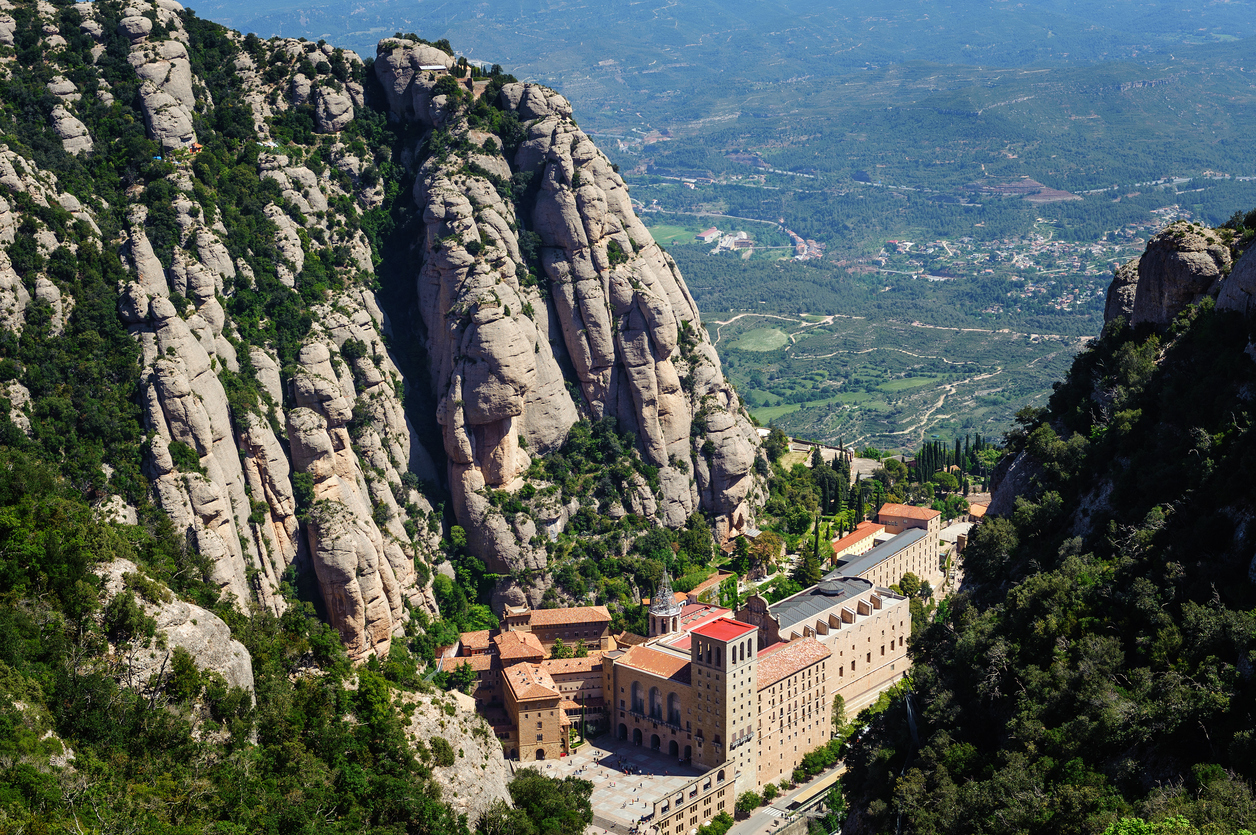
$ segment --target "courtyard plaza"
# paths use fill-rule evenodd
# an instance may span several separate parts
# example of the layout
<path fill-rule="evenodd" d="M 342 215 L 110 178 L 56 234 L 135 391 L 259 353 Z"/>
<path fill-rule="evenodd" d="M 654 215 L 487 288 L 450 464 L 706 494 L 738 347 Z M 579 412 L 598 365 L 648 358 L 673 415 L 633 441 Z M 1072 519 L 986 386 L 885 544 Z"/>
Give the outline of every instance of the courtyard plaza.
<path fill-rule="evenodd" d="M 703 774 L 703 770 L 678 763 L 675 758 L 617 738 L 612 734 L 604 734 L 581 745 L 574 754 L 560 759 L 517 765 L 539 769 L 548 776 L 558 778 L 573 776 L 590 781 L 593 785 L 591 800 L 594 818 L 585 835 L 629 835 L 642 817 L 652 813 L 654 800 L 679 789 L 692 779 Z M 846 769 L 840 765 L 782 794 L 772 803 L 759 808 L 748 819 L 737 822 L 728 835 L 754 835 L 774 832 L 797 817 L 788 810 L 795 799 L 808 793 Z M 639 832 L 648 835 L 652 831 L 647 824 L 639 827 Z"/>
<path fill-rule="evenodd" d="M 593 785 L 591 800 L 594 818 L 587 833 L 627 835 L 642 817 L 652 813 L 654 801 L 670 792 L 678 790 L 692 779 L 705 773 L 702 769 L 678 762 L 676 758 L 606 733 L 579 746 L 573 754 L 558 760 L 530 763 L 523 767 L 537 768 L 548 776 L 559 778 L 573 776 L 590 781 Z"/>

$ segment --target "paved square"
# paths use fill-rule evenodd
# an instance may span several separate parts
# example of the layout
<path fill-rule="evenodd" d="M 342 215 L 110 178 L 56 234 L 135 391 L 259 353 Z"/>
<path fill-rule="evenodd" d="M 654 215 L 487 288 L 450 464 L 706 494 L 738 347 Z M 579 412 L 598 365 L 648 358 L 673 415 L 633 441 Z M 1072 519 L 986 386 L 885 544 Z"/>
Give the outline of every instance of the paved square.
<path fill-rule="evenodd" d="M 700 768 L 679 764 L 675 758 L 614 738 L 613 734 L 607 733 L 582 745 L 574 755 L 555 761 L 531 764 L 553 777 L 575 776 L 591 781 L 594 786 L 591 800 L 594 814 L 594 824 L 589 829 L 589 833 L 628 833 L 641 817 L 652 812 L 653 802 L 705 772 Z"/>

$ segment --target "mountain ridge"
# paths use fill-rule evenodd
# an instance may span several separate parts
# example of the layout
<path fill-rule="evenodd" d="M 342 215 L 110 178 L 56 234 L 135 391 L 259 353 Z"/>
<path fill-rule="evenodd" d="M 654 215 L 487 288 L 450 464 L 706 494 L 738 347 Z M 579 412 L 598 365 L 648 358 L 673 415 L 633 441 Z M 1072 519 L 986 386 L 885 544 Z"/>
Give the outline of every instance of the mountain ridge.
<path fill-rule="evenodd" d="M 103 447 L 83 452 L 93 487 L 120 521 L 136 521 L 139 507 L 155 502 L 208 561 L 210 581 L 229 599 L 282 612 L 285 577 L 310 590 L 357 660 L 387 652 L 415 610 L 438 617 L 432 577 L 450 569 L 443 552 L 451 523 L 466 531 L 466 553 L 500 578 L 493 602 L 539 602 L 553 584 L 550 550 L 582 507 L 624 534 L 653 521 L 675 528 L 704 511 L 721 540 L 749 523 L 764 491 L 752 469 L 759 441 L 719 366 L 680 274 L 633 214 L 622 180 L 572 120 L 567 101 L 540 86 L 469 74 L 448 52 L 417 41 L 387 40 L 370 62 L 324 43 L 248 39 L 195 17 L 171 0 L 8 8 L 0 32 L 10 32 L 7 92 L 28 94 L 42 121 L 21 123 L 3 154 L 8 268 L 0 272 L 0 296 L 12 337 L 57 342 L 82 306 L 82 287 L 64 279 L 82 245 L 98 246 L 117 284 L 115 336 L 124 331 L 138 348 L 138 370 L 111 371 L 141 411 L 126 407 L 126 489 Z M 578 421 L 604 421 L 626 439 L 599 483 L 558 485 L 546 469 Z M 46 436 L 40 415 L 50 391 L 27 385 L 22 349 L 10 343 L 6 376 L 14 418 L 37 447 Z M 419 315 L 395 309 L 415 332 L 395 333 L 377 297 L 411 299 Z M 98 190 L 95 177 L 119 170 L 123 182 Z M 442 518 L 443 481 L 450 486 L 452 518 Z M 418 290 L 389 293 L 378 276 Z M 405 392 L 436 409 L 404 406 Z"/>

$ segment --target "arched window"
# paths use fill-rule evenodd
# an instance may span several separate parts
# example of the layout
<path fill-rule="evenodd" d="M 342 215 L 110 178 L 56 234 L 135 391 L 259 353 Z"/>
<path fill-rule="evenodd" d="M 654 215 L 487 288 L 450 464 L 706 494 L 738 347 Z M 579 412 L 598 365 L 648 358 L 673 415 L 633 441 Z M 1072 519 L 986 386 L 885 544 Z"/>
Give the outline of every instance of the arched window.
<path fill-rule="evenodd" d="M 631 698 L 632 704 L 632 711 L 643 714 L 645 712 L 643 687 L 639 682 L 633 681 L 632 686 Z"/>
<path fill-rule="evenodd" d="M 681 720 L 680 700 L 678 695 L 673 692 L 668 694 L 667 705 L 668 709 L 667 718 L 668 722 L 675 725 L 679 725 Z"/>
<path fill-rule="evenodd" d="M 663 716 L 663 708 L 661 691 L 656 687 L 652 687 L 649 692 L 649 713 L 652 718 L 661 720 Z"/>

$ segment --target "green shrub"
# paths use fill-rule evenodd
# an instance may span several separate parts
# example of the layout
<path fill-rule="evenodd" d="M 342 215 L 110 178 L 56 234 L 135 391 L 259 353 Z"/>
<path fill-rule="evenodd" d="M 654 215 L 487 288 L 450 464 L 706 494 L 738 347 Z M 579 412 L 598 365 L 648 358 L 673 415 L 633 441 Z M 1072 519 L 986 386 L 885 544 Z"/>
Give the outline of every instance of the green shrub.
<path fill-rule="evenodd" d="M 184 472 L 206 474 L 199 455 L 195 449 L 189 445 L 173 439 L 167 444 L 173 462 L 176 468 Z"/>
<path fill-rule="evenodd" d="M 455 754 L 451 745 L 447 740 L 439 736 L 432 736 L 428 741 L 433 753 L 433 760 L 435 765 L 441 767 L 448 767 L 454 765 L 456 759 Z"/>

